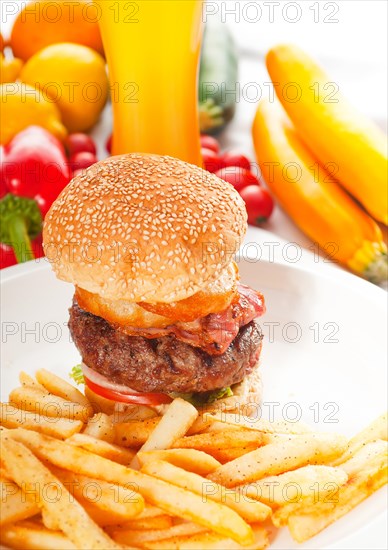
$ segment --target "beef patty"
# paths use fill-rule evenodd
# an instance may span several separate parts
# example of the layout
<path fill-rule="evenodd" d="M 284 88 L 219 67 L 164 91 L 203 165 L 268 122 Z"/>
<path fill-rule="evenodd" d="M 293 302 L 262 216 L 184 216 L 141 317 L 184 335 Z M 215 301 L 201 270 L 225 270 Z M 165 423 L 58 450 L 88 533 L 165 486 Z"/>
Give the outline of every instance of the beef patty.
<path fill-rule="evenodd" d="M 240 328 L 238 334 L 222 355 L 211 355 L 200 349 L 180 341 L 173 335 L 150 339 L 138 336 L 130 336 L 116 329 L 103 319 L 81 309 L 75 299 L 70 310 L 69 327 L 73 340 L 79 351 L 85 364 L 116 383 L 129 386 L 135 390 L 145 392 L 180 392 L 185 393 L 209 391 L 222 388 L 237 383 L 254 370 L 260 354 L 262 342 L 262 334 L 257 321 L 253 321 Z"/>

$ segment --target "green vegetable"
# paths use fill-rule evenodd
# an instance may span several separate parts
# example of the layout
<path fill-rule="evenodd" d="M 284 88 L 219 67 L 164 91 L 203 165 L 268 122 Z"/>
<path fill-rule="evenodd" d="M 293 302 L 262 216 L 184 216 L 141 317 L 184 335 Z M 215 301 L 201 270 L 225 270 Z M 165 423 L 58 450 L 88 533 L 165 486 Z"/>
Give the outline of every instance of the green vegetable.
<path fill-rule="evenodd" d="M 34 255 L 31 247 L 31 243 L 30 239 L 37 237 L 42 231 L 42 218 L 40 210 L 35 200 L 10 194 L 7 194 L 0 202 L 0 217 L 1 221 L 0 232 L 0 242 L 9 245 L 13 247 L 16 258 L 19 263 L 34 259 Z"/>
<path fill-rule="evenodd" d="M 185 400 L 189 402 L 193 405 L 197 407 L 204 405 L 210 404 L 214 402 L 219 399 L 227 397 L 233 396 L 233 392 L 230 386 L 216 390 L 200 393 L 170 393 L 171 397 L 180 397 Z"/>
<path fill-rule="evenodd" d="M 84 378 L 84 377 L 81 365 L 80 364 L 73 367 L 70 374 L 69 373 L 69 377 L 75 381 L 77 385 L 83 384 L 85 383 Z"/>
<path fill-rule="evenodd" d="M 216 133 L 229 121 L 233 118 L 237 102 L 239 98 L 237 83 L 238 77 L 238 56 L 235 42 L 226 23 L 208 21 L 205 28 L 201 56 L 199 76 L 199 104 L 200 128 L 202 133 Z"/>

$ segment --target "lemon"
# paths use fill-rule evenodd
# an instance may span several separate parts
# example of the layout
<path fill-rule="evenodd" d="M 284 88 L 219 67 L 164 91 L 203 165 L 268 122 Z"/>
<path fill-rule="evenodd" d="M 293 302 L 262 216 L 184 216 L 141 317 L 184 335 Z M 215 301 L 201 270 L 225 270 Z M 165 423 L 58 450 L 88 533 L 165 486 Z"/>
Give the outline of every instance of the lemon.
<path fill-rule="evenodd" d="M 57 137 L 62 140 L 66 137 L 67 132 L 60 120 L 60 113 L 56 105 L 48 100 L 39 90 L 31 86 L 19 82 L 0 85 L 0 117 L 1 121 L 0 130 L 0 144 L 5 145 L 19 132 L 28 126 L 33 125 L 38 125 L 46 129 Z"/>
<path fill-rule="evenodd" d="M 104 59 L 95 51 L 85 46 L 71 43 L 58 43 L 46 47 L 35 54 L 24 65 L 20 75 L 22 81 L 38 88 L 56 103 L 61 113 L 63 122 L 69 132 L 85 131 L 91 128 L 97 121 L 107 99 L 108 93 L 108 82 Z"/>

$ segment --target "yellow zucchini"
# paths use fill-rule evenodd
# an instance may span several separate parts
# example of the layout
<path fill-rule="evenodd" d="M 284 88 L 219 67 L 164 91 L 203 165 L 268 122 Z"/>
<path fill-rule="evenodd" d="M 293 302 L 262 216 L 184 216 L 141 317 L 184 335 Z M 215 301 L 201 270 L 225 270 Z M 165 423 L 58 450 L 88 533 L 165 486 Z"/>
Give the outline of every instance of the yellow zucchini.
<path fill-rule="evenodd" d="M 379 225 L 333 180 L 331 175 L 320 166 L 298 137 L 296 131 L 279 102 L 271 102 L 262 100 L 259 105 L 253 124 L 253 138 L 256 154 L 264 179 L 280 204 L 301 229 L 324 249 L 330 247 L 335 249 L 334 259 L 360 275 L 377 284 L 387 278 L 387 259 L 386 248 Z"/>
<path fill-rule="evenodd" d="M 323 166 L 327 166 L 342 186 L 362 204 L 372 217 L 387 225 L 388 221 L 388 175 L 387 138 L 380 128 L 352 107 L 340 92 L 338 86 L 310 57 L 297 47 L 288 45 L 280 45 L 270 50 L 267 56 L 267 67 L 271 78 L 274 83 L 278 97 L 305 144 L 309 147 Z"/>

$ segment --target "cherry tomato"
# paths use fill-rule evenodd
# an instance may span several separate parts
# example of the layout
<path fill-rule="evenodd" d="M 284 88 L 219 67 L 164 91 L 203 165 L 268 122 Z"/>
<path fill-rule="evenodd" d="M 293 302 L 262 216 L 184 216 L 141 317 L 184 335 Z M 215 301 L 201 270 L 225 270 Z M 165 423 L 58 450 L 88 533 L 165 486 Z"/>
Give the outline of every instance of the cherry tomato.
<path fill-rule="evenodd" d="M 153 406 L 164 404 L 171 403 L 172 399 L 169 395 L 161 393 L 129 393 L 119 392 L 99 385 L 84 376 L 85 384 L 95 393 L 109 400 L 128 403 L 141 404 Z"/>
<path fill-rule="evenodd" d="M 112 135 L 110 135 L 106 142 L 106 146 L 105 144 L 106 149 L 110 155 L 112 151 Z"/>
<path fill-rule="evenodd" d="M 200 139 L 201 147 L 205 149 L 209 149 L 213 151 L 217 154 L 219 153 L 220 148 L 219 144 L 217 140 L 211 136 L 204 134 L 200 136 Z"/>
<path fill-rule="evenodd" d="M 232 151 L 224 153 L 221 157 L 221 160 L 224 167 L 237 166 L 245 169 L 250 171 L 251 165 L 249 159 L 245 156 Z"/>
<path fill-rule="evenodd" d="M 97 159 L 95 155 L 89 152 L 81 152 L 77 153 L 70 157 L 70 166 L 73 172 L 76 170 L 87 168 L 97 162 Z"/>
<path fill-rule="evenodd" d="M 261 185 L 258 179 L 252 172 L 240 167 L 234 166 L 232 167 L 222 168 L 215 173 L 218 177 L 232 184 L 235 189 L 239 192 L 245 187 L 249 185 Z"/>
<path fill-rule="evenodd" d="M 213 173 L 220 169 L 222 167 L 220 158 L 213 150 L 205 148 L 202 148 L 201 151 L 203 162 L 203 168 L 208 171 Z"/>
<path fill-rule="evenodd" d="M 96 156 L 96 146 L 93 140 L 89 135 L 82 133 L 74 133 L 67 136 L 65 144 L 67 150 L 70 157 L 78 153 L 83 152 L 89 152 Z"/>
<path fill-rule="evenodd" d="M 241 190 L 241 196 L 245 202 L 248 215 L 248 224 L 257 225 L 267 220 L 271 215 L 274 207 L 274 203 L 271 195 L 265 188 L 255 185 L 249 185 Z"/>

